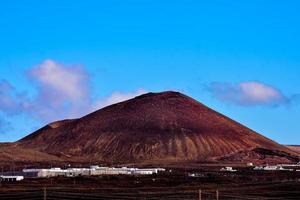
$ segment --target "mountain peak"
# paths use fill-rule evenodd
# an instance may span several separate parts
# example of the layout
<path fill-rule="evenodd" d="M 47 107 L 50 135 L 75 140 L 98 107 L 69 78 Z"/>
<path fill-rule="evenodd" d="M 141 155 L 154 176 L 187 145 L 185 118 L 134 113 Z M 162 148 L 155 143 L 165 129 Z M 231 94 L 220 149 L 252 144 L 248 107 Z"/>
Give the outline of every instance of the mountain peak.
<path fill-rule="evenodd" d="M 157 93 L 148 93 L 126 101 L 106 107 L 79 119 L 51 124 L 50 128 L 44 128 L 19 141 L 22 146 L 35 149 L 52 154 L 62 153 L 80 159 L 88 158 L 103 161 L 112 160 L 142 162 L 146 160 L 151 161 L 159 160 L 168 161 L 172 160 L 181 161 L 190 160 L 197 161 L 206 160 L 206 161 L 227 155 L 231 155 L 237 152 L 248 152 L 252 155 L 252 149 L 258 148 L 275 150 L 280 151 L 290 151 L 284 147 L 264 137 L 242 125 L 215 111 L 207 107 L 195 100 L 181 93 L 172 91 L 168 91 Z"/>
<path fill-rule="evenodd" d="M 166 91 L 162 92 L 155 92 L 157 93 L 151 92 L 144 94 L 141 95 L 136 97 L 137 98 L 162 98 L 166 99 L 164 98 L 180 97 L 184 97 L 186 98 L 187 96 L 179 92 L 173 91 Z"/>

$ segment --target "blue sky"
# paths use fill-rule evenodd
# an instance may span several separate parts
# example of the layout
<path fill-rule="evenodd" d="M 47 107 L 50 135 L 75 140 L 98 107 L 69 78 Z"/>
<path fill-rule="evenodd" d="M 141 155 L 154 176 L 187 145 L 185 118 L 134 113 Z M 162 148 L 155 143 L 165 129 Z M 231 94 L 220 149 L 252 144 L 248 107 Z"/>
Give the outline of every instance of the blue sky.
<path fill-rule="evenodd" d="M 178 90 L 191 96 L 212 108 L 244 124 L 258 132 L 278 142 L 286 144 L 300 144 L 300 104 L 299 100 L 300 88 L 300 25 L 299 1 L 291 1 L 224 1 L 155 1 L 90 1 L 37 1 L 4 1 L 0 3 L 0 141 L 15 141 L 51 121 L 66 118 L 78 117 L 101 107 L 150 91 Z"/>

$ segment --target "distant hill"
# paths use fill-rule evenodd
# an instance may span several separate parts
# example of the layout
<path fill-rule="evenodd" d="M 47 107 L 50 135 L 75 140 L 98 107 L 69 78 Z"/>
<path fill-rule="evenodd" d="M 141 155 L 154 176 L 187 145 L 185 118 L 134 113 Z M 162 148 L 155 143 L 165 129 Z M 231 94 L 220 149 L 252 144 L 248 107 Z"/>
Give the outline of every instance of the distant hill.
<path fill-rule="evenodd" d="M 14 143 L 14 148 L 29 149 L 40 153 L 34 159 L 42 159 L 48 154 L 50 159 L 54 159 L 78 161 L 94 161 L 127 163 L 131 162 L 140 163 L 196 162 L 295 162 L 299 160 L 298 154 L 294 151 L 267 138 L 215 111 L 187 96 L 177 92 L 164 92 L 160 93 L 150 93 L 139 96 L 133 99 L 109 106 L 92 113 L 79 119 L 59 121 L 50 124 Z"/>

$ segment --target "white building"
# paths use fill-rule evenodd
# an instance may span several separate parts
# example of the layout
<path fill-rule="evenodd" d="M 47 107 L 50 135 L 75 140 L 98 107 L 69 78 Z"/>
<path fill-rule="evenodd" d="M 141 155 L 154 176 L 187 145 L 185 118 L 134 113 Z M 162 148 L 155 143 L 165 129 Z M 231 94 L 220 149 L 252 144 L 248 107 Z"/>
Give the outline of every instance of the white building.
<path fill-rule="evenodd" d="M 238 170 L 236 170 L 231 167 L 223 167 L 225 168 L 221 168 L 220 171 L 232 172 L 236 172 Z"/>
<path fill-rule="evenodd" d="M 24 179 L 24 176 L 0 176 L 0 180 L 3 181 L 11 182 L 16 181 L 20 181 Z"/>
<path fill-rule="evenodd" d="M 165 169 L 161 168 L 151 168 L 147 169 L 131 168 L 124 167 L 120 168 L 116 168 L 112 167 L 112 168 L 107 167 L 91 166 L 91 175 L 129 175 L 137 174 L 144 175 L 150 175 L 158 173 L 160 171 L 165 171 Z"/>
<path fill-rule="evenodd" d="M 87 176 L 91 175 L 91 170 L 88 168 L 69 168 L 65 170 L 65 176 L 69 177 L 82 176 Z"/>
<path fill-rule="evenodd" d="M 55 177 L 59 176 L 74 177 L 76 176 L 105 175 L 150 175 L 158 173 L 160 171 L 165 171 L 165 169 L 161 168 L 151 168 L 147 169 L 131 168 L 124 167 L 120 168 L 108 167 L 101 167 L 93 165 L 89 168 L 73 168 L 63 169 L 59 168 L 41 169 L 23 169 L 23 173 L 30 174 L 35 174 L 36 177 Z"/>
<path fill-rule="evenodd" d="M 263 169 L 267 171 L 270 171 L 279 170 L 279 167 L 277 166 L 265 166 Z"/>
<path fill-rule="evenodd" d="M 26 173 L 35 173 L 37 177 L 51 177 L 62 176 L 66 176 L 66 170 L 62 170 L 61 168 L 52 168 L 48 169 L 23 169 L 23 172 Z"/>
<path fill-rule="evenodd" d="M 257 170 L 264 170 L 264 167 L 262 166 L 256 166 L 252 169 Z"/>
<path fill-rule="evenodd" d="M 257 166 L 253 169 L 255 170 L 259 170 L 272 171 L 293 171 L 293 169 L 287 169 L 282 167 L 284 166 L 280 165 L 269 165 L 265 166 Z"/>

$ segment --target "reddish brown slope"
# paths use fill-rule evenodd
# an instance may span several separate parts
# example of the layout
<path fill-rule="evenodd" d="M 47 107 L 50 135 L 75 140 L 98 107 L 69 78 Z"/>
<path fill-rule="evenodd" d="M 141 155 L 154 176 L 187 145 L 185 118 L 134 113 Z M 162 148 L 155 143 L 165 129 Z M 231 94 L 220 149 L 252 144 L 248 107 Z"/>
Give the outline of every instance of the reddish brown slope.
<path fill-rule="evenodd" d="M 298 145 L 286 145 L 286 147 L 300 154 L 300 146 Z"/>
<path fill-rule="evenodd" d="M 30 148 L 44 152 L 57 155 L 60 154 L 69 155 L 74 158 L 80 158 L 98 160 L 127 162 L 132 161 L 138 162 L 149 161 L 206 161 L 246 151 L 251 151 L 257 148 L 280 152 L 293 153 L 289 149 L 270 140 L 258 134 L 236 122 L 216 112 L 191 98 L 176 92 L 165 92 L 161 93 L 149 93 L 121 103 L 110 106 L 90 114 L 80 119 L 74 120 L 69 120 L 53 123 L 43 128 L 19 141 L 18 145 L 26 148 Z M 244 160 L 238 156 L 237 161 Z"/>
<path fill-rule="evenodd" d="M 38 151 L 28 148 L 24 148 L 20 147 L 17 143 L 0 143 L 0 166 L 2 162 L 10 164 L 15 161 L 18 162 L 26 162 L 30 161 L 31 162 L 35 161 L 44 162 L 58 161 L 62 161 L 64 160 L 54 155 L 52 155 Z"/>

